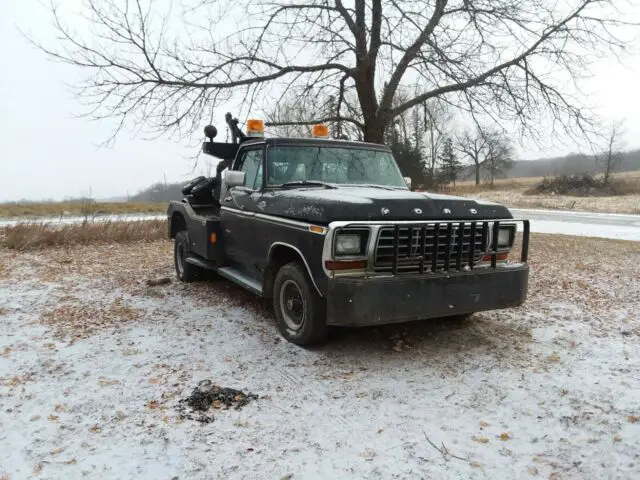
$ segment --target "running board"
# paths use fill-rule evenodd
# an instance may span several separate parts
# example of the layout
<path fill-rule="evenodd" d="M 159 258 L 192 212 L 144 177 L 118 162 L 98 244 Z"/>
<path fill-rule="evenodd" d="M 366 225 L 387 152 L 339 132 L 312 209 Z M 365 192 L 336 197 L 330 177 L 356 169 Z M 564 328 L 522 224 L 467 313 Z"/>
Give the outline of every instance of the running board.
<path fill-rule="evenodd" d="M 190 256 L 186 258 L 186 262 L 193 265 L 209 270 L 216 270 L 216 266 L 215 263 L 200 257 Z"/>
<path fill-rule="evenodd" d="M 259 281 L 257 281 L 237 270 L 231 267 L 224 267 L 218 268 L 214 262 L 198 256 L 190 256 L 185 259 L 187 263 L 209 270 L 215 271 L 222 276 L 260 296 L 262 296 L 262 286 Z"/>
<path fill-rule="evenodd" d="M 224 267 L 222 268 L 217 268 L 216 271 L 218 273 L 222 276 L 243 287 L 260 296 L 262 296 L 262 286 L 259 282 L 254 279 L 235 269 L 230 267 Z"/>

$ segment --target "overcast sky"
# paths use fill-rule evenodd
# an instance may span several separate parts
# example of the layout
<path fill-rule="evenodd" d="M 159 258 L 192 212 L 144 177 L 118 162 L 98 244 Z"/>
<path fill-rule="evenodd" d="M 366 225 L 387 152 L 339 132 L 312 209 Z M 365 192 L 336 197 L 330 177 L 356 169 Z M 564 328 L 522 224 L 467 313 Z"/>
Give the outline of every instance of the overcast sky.
<path fill-rule="evenodd" d="M 96 198 L 132 194 L 156 181 L 184 181 L 193 176 L 193 156 L 197 151 L 198 139 L 174 141 L 163 139 L 150 141 L 122 131 L 113 147 L 98 146 L 108 137 L 112 127 L 108 122 L 94 122 L 78 117 L 81 109 L 68 85 L 80 79 L 80 72 L 66 65 L 53 62 L 27 42 L 17 28 L 35 35 L 39 38 L 51 38 L 53 30 L 43 8 L 37 0 L 0 0 L 0 58 L 3 64 L 0 79 L 0 201 L 13 201 L 21 199 L 57 199 L 90 194 Z M 599 105 L 599 114 L 607 120 L 625 120 L 625 147 L 640 148 L 640 54 L 626 59 L 626 66 L 619 65 L 616 59 L 601 62 L 595 72 L 595 78 L 589 83 L 590 101 Z M 527 159 L 564 154 L 578 150 L 577 145 L 567 141 L 565 145 L 549 142 L 543 149 L 533 146 L 518 147 L 518 157 Z M 58 0 L 58 4 L 75 3 L 79 0 Z M 217 119 L 218 128 L 224 130 L 224 119 Z"/>

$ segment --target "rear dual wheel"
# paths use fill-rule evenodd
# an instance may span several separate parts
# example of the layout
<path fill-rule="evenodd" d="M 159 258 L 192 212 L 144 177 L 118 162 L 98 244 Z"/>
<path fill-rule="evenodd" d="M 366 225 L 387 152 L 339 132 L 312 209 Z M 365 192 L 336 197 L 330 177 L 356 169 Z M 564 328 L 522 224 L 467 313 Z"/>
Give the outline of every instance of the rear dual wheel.
<path fill-rule="evenodd" d="M 290 342 L 300 345 L 311 345 L 321 343 L 326 337 L 327 331 L 325 302 L 319 295 L 312 284 L 303 266 L 298 262 L 292 262 L 283 266 L 276 274 L 273 291 L 273 306 L 280 333 Z"/>
<path fill-rule="evenodd" d="M 174 263 L 177 277 L 180 281 L 187 282 L 191 282 L 199 280 L 203 277 L 203 269 L 188 262 L 187 259 L 190 251 L 190 247 L 188 233 L 185 229 L 177 233 L 174 242 Z"/>

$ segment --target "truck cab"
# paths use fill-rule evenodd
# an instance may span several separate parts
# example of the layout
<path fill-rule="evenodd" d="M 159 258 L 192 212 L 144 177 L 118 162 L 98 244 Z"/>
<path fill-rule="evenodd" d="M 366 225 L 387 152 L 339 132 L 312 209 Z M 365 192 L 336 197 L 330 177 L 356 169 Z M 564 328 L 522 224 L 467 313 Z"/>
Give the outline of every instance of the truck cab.
<path fill-rule="evenodd" d="M 273 306 L 281 335 L 300 346 L 322 342 L 329 326 L 366 326 L 473 313 L 522 305 L 527 295 L 529 221 L 513 219 L 508 209 L 498 204 L 410 190 L 389 149 L 382 145 L 324 138 L 263 138 L 260 122 L 254 122 L 255 137 L 234 130 L 234 143 L 214 143 L 212 135 L 203 145 L 203 151 L 220 159 L 226 170 L 219 169 L 215 179 L 198 179 L 184 187 L 185 199 L 170 204 L 168 212 L 169 236 L 175 240 L 174 261 L 178 278 L 184 282 L 202 278 L 205 270 L 212 270 L 269 301 Z M 522 235 L 518 257 L 512 253 L 519 224 Z"/>

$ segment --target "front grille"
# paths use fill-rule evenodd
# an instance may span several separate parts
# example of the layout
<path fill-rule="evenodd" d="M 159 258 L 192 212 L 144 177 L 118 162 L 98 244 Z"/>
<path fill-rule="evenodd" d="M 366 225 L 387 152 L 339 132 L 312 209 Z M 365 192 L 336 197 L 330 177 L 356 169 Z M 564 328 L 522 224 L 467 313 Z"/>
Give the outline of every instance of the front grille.
<path fill-rule="evenodd" d="M 412 226 L 385 226 L 380 229 L 376 243 L 374 269 L 378 273 L 388 272 L 395 273 L 418 273 L 457 270 L 458 271 L 471 267 L 481 260 L 487 251 L 489 225 L 485 222 L 462 222 L 460 223 L 445 223 L 423 224 Z"/>

